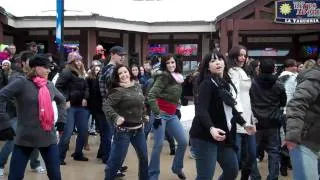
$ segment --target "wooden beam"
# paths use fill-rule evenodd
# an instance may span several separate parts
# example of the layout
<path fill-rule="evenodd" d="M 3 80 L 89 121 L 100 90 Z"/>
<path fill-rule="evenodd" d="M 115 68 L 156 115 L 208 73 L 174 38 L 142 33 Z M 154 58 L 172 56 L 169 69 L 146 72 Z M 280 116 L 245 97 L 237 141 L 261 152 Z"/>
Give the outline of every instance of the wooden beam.
<path fill-rule="evenodd" d="M 219 34 L 220 32 L 220 44 L 221 52 L 223 55 L 228 52 L 228 40 L 227 25 L 226 19 L 223 19 L 221 22 L 221 28 Z"/>
<path fill-rule="evenodd" d="M 255 8 L 255 14 L 254 15 L 255 19 L 260 19 L 260 9 L 259 8 Z"/>
<path fill-rule="evenodd" d="M 4 37 L 3 33 L 4 33 L 3 27 L 3 23 L 0 22 L 0 43 L 3 43 L 4 41 L 3 35 Z"/>
<path fill-rule="evenodd" d="M 275 10 L 270 8 L 265 7 L 261 7 L 260 10 L 261 11 L 268 12 L 266 13 L 274 14 L 275 12 Z"/>
<path fill-rule="evenodd" d="M 254 11 L 255 9 L 253 5 L 248 6 L 250 7 L 246 7 L 241 9 L 237 12 L 231 15 L 229 18 L 240 19 L 242 19 L 253 13 L 254 13 Z"/>
<path fill-rule="evenodd" d="M 229 31 L 233 31 L 234 27 L 234 22 L 233 21 L 235 20 L 231 19 L 226 19 L 226 30 Z"/>
<path fill-rule="evenodd" d="M 320 24 L 313 24 L 305 25 L 301 24 L 297 25 L 285 24 L 278 24 L 273 22 L 269 20 L 261 20 L 249 19 L 247 20 L 239 20 L 239 30 L 282 30 L 286 31 L 303 30 L 312 30 L 319 31 L 320 29 Z"/>
<path fill-rule="evenodd" d="M 141 34 L 141 47 L 142 56 L 141 58 L 143 63 L 145 60 L 146 60 L 148 52 L 148 35 L 146 33 L 142 33 L 144 34 Z"/>
<path fill-rule="evenodd" d="M 268 5 L 270 3 L 275 1 L 273 0 L 258 0 L 259 4 L 259 5 L 264 6 Z"/>
<path fill-rule="evenodd" d="M 234 28 L 232 34 L 232 46 L 240 44 L 239 43 L 239 20 L 234 20 L 234 24 L 233 26 Z"/>

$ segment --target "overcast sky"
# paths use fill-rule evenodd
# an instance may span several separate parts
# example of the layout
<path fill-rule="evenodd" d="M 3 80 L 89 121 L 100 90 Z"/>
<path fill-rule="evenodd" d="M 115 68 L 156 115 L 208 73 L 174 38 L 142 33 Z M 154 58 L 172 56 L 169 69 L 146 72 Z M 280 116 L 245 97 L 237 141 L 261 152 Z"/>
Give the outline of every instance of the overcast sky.
<path fill-rule="evenodd" d="M 96 13 L 105 16 L 137 21 L 155 22 L 164 21 L 183 21 L 204 20 L 208 21 L 215 20 L 216 17 L 221 14 L 244 1 L 245 0 L 65 0 L 65 10 L 73 10 L 82 11 L 86 13 Z M 0 0 L 0 5 L 8 12 L 16 16 L 44 15 L 42 11 L 52 10 L 56 10 L 56 0 Z M 50 13 L 54 15 L 54 11 Z"/>

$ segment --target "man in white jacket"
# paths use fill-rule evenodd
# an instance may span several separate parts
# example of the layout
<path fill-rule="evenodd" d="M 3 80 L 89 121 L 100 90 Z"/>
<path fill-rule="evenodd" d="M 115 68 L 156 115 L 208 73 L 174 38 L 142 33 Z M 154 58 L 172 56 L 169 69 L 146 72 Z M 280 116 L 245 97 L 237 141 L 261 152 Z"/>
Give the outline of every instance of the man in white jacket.
<path fill-rule="evenodd" d="M 297 84 L 296 77 L 297 79 L 297 64 L 296 60 L 292 59 L 287 59 L 284 63 L 284 70 L 280 75 L 278 79 L 284 86 L 287 97 L 287 103 L 291 100 L 295 91 Z M 285 155 L 287 151 L 286 146 L 282 146 L 280 166 L 280 172 L 282 176 L 286 176 L 288 175 L 287 171 L 289 163 L 290 165 L 290 160 L 289 156 Z M 281 138 L 282 142 L 283 142 L 286 129 L 285 124 L 281 130 Z M 284 113 L 286 112 L 285 110 Z"/>
<path fill-rule="evenodd" d="M 287 102 L 292 99 L 292 96 L 295 91 L 296 85 L 297 85 L 296 78 L 298 74 L 297 73 L 297 64 L 296 60 L 292 59 L 287 59 L 284 63 L 284 67 L 285 67 L 284 71 L 280 74 L 279 79 L 284 85 L 285 90 L 286 92 L 287 98 Z"/>

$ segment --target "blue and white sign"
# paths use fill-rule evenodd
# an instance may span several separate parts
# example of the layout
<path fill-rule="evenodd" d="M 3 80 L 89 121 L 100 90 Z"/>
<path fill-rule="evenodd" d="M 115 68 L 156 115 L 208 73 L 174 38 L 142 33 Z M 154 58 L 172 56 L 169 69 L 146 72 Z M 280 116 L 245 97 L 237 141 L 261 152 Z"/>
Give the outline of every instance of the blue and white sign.
<path fill-rule="evenodd" d="M 320 0 L 303 0 L 299 1 L 295 0 L 277 0 L 279 1 L 275 1 L 275 22 L 279 23 L 292 24 L 311 24 L 320 23 Z"/>

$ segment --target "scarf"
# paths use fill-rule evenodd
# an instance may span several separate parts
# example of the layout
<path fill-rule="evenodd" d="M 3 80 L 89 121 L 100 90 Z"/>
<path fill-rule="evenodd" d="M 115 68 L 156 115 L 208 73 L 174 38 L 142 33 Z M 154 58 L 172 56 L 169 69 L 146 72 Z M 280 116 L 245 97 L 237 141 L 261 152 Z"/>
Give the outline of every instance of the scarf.
<path fill-rule="evenodd" d="M 172 72 L 171 74 L 172 76 L 178 84 L 182 84 L 184 81 L 184 80 L 183 76 L 179 73 Z"/>
<path fill-rule="evenodd" d="M 38 97 L 39 113 L 39 117 L 42 129 L 46 131 L 48 131 L 52 130 L 54 121 L 54 113 L 51 101 L 51 98 L 49 90 L 46 85 L 47 84 L 47 80 L 38 76 L 33 78 L 33 81 L 38 88 L 39 90 Z"/>

